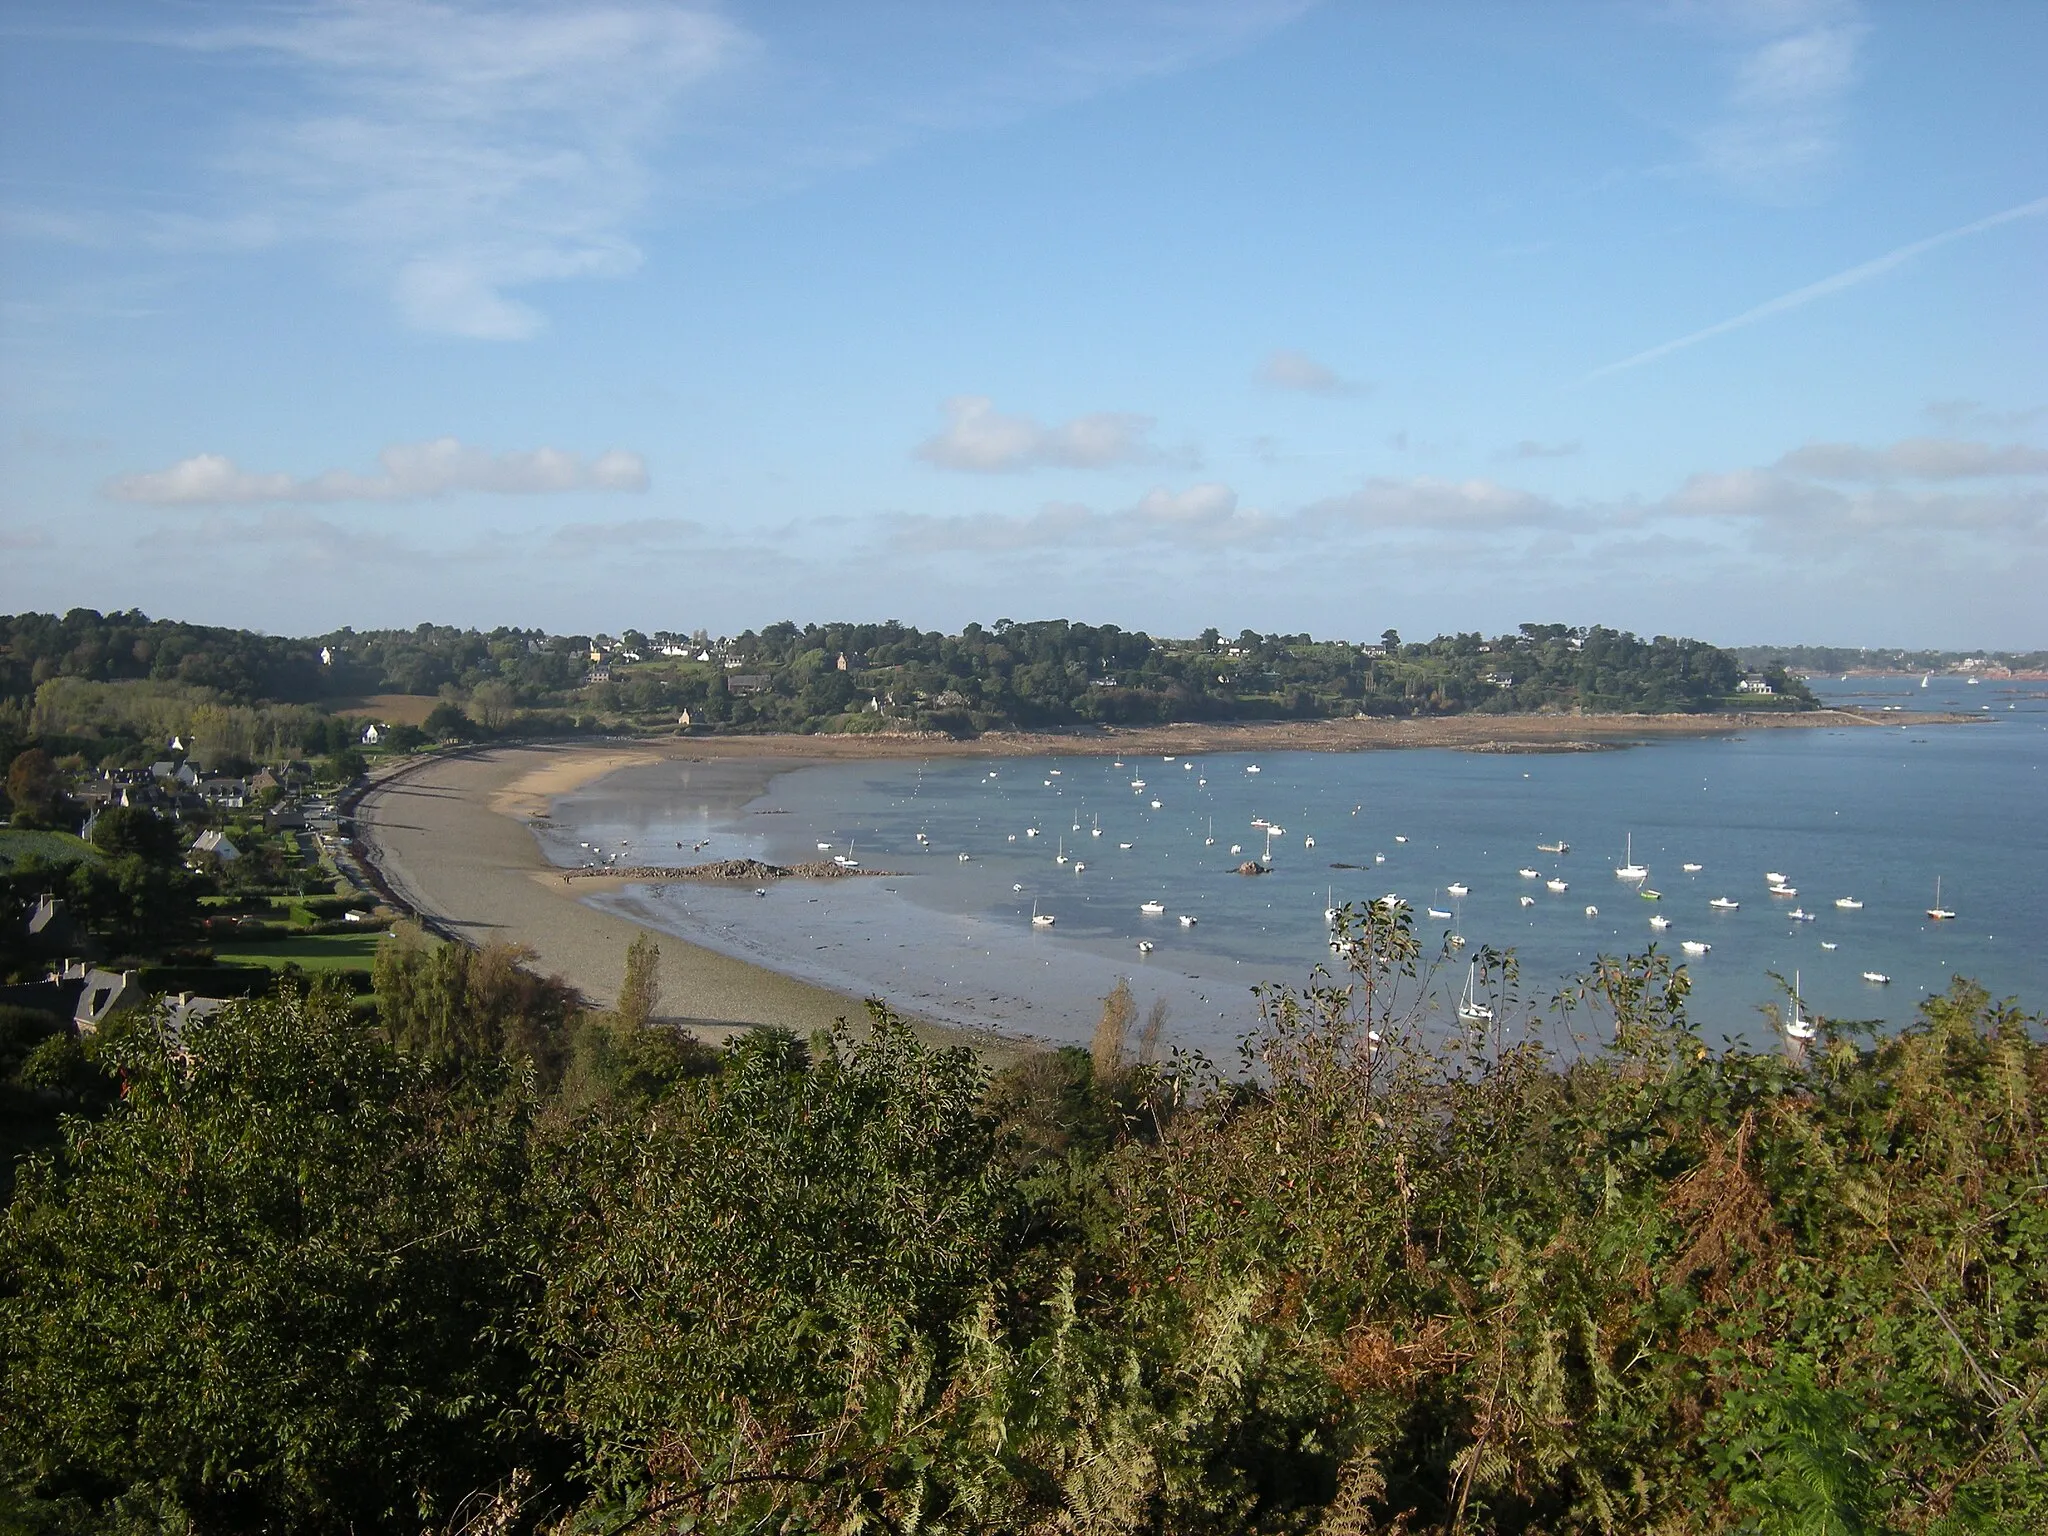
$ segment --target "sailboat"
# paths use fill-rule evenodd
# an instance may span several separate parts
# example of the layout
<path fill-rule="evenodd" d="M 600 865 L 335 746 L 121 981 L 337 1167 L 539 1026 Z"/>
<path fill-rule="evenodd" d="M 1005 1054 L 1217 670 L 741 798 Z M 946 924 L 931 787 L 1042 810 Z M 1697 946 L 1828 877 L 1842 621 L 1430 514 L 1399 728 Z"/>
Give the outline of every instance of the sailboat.
<path fill-rule="evenodd" d="M 849 838 L 847 854 L 843 855 L 835 855 L 833 862 L 838 866 L 848 869 L 854 869 L 859 867 L 858 861 L 851 856 L 854 850 L 854 840 Z"/>
<path fill-rule="evenodd" d="M 1790 993 L 1791 1013 L 1784 1026 L 1787 1036 L 1801 1040 L 1812 1039 L 1816 1032 L 1815 1020 L 1803 1017 L 1799 994 L 1799 973 L 1795 969 L 1795 979 Z"/>
<path fill-rule="evenodd" d="M 1615 869 L 1616 877 L 1628 880 L 1645 880 L 1649 872 L 1646 867 L 1635 864 L 1632 854 L 1632 833 L 1627 835 L 1625 842 L 1625 864 Z"/>
<path fill-rule="evenodd" d="M 1953 920 L 1957 915 L 1954 910 L 1944 908 L 1941 903 L 1941 878 L 1938 875 L 1936 892 L 1934 905 L 1927 910 L 1927 915 L 1930 920 L 1939 921 Z"/>
<path fill-rule="evenodd" d="M 1038 903 L 1034 898 L 1031 920 L 1032 926 L 1048 928 L 1054 925 L 1056 918 L 1051 914 L 1043 914 L 1038 911 Z"/>
<path fill-rule="evenodd" d="M 1215 840 L 1213 834 L 1213 815 L 1208 820 L 1208 829 L 1205 838 L 1205 846 L 1213 846 Z"/>
<path fill-rule="evenodd" d="M 1062 835 L 1058 842 L 1058 850 L 1056 856 L 1056 864 L 1061 865 L 1065 865 L 1068 861 L 1068 857 L 1064 852 L 1064 839 Z"/>
<path fill-rule="evenodd" d="M 1091 831 L 1091 837 L 1099 837 L 1102 835 L 1099 825 L 1099 812 L 1094 816 L 1094 822 Z"/>
<path fill-rule="evenodd" d="M 1495 1015 L 1490 1005 L 1480 1001 L 1476 993 L 1476 960 L 1468 968 L 1468 980 L 1459 1000 L 1458 1013 L 1460 1018 L 1468 1022 L 1491 1022 Z"/>

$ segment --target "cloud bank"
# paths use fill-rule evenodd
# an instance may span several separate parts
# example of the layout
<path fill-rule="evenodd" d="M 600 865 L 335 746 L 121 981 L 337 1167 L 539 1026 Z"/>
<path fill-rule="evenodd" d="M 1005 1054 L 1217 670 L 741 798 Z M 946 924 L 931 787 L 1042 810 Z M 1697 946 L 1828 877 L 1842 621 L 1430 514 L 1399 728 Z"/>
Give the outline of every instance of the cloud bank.
<path fill-rule="evenodd" d="M 1044 426 L 1028 416 L 1000 414 L 991 399 L 981 396 L 960 396 L 945 401 L 946 428 L 917 447 L 915 456 L 945 469 L 985 473 L 1012 472 L 1045 467 L 1102 468 L 1153 461 L 1159 454 L 1149 441 L 1152 418 L 1130 413 L 1098 413 L 1077 417 L 1061 425 Z"/>
<path fill-rule="evenodd" d="M 115 500 L 156 505 L 211 506 L 272 502 L 317 503 L 352 501 L 401 502 L 431 499 L 464 492 L 523 495 L 584 491 L 641 492 L 649 486 L 645 463 L 638 454 L 614 449 L 590 459 L 552 448 L 494 454 L 448 436 L 421 443 L 388 446 L 379 455 L 379 471 L 368 475 L 335 468 L 302 480 L 285 473 L 246 471 L 225 455 L 202 452 L 160 470 L 123 475 L 107 483 L 104 494 Z"/>

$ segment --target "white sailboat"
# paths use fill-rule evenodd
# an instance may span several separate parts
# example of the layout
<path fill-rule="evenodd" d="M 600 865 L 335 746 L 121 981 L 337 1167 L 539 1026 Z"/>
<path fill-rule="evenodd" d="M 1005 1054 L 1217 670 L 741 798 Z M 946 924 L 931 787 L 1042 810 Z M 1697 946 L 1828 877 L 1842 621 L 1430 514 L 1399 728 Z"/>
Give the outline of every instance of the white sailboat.
<path fill-rule="evenodd" d="M 1615 868 L 1616 877 L 1626 880 L 1646 880 L 1649 873 L 1647 868 L 1634 862 L 1632 854 L 1632 832 L 1625 838 L 1625 865 Z"/>
<path fill-rule="evenodd" d="M 1213 834 L 1213 816 L 1208 818 L 1207 831 L 1205 838 L 1205 846 L 1213 846 L 1215 842 Z"/>
<path fill-rule="evenodd" d="M 1034 899 L 1031 922 L 1034 927 L 1050 928 L 1056 921 L 1054 915 L 1039 913 L 1037 900 Z"/>
<path fill-rule="evenodd" d="M 1094 823 L 1091 830 L 1091 837 L 1099 837 L 1102 835 L 1099 825 L 1099 812 L 1094 816 Z"/>
<path fill-rule="evenodd" d="M 1056 864 L 1064 866 L 1068 861 L 1068 857 L 1064 852 L 1064 838 L 1060 837 L 1058 844 L 1058 850 L 1056 854 Z"/>
<path fill-rule="evenodd" d="M 1790 992 L 1791 1013 L 1784 1026 L 1786 1034 L 1794 1039 L 1805 1040 L 1812 1039 L 1816 1032 L 1815 1020 L 1803 1016 L 1799 992 L 1799 972 L 1795 969 L 1795 979 Z"/>
<path fill-rule="evenodd" d="M 1927 915 L 1930 920 L 1939 921 L 1953 920 L 1957 915 L 1954 910 L 1943 908 L 1941 901 L 1941 877 L 1938 876 L 1934 905 L 1927 909 Z"/>
<path fill-rule="evenodd" d="M 1493 1021 L 1494 1011 L 1490 1005 L 1479 1000 L 1476 991 L 1476 960 L 1468 968 L 1468 978 L 1458 1006 L 1459 1017 L 1468 1022 L 1484 1023 Z"/>

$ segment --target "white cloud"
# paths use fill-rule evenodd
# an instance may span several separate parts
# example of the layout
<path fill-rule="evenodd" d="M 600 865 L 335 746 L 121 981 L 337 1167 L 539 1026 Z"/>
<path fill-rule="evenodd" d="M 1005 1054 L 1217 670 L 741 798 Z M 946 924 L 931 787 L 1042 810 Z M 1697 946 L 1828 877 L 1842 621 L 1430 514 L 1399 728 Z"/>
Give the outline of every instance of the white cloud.
<path fill-rule="evenodd" d="M 1258 511 L 1242 508 L 1234 489 L 1207 482 L 1178 491 L 1156 486 L 1128 508 L 1106 513 L 1075 503 L 1047 503 L 1031 514 L 1015 517 L 994 514 L 952 517 L 903 516 L 890 520 L 893 545 L 923 552 L 999 552 L 1048 547 L 1126 546 L 1169 539 L 1171 548 L 1232 544 L 1258 539 L 1275 530 L 1276 523 Z"/>
<path fill-rule="evenodd" d="M 735 7 L 718 0 L 322 0 L 308 4 L 237 7 L 235 21 L 214 21 L 221 8 L 172 8 L 169 27 L 120 28 L 123 45 L 156 45 L 223 61 L 237 77 L 212 99 L 233 105 L 197 189 L 180 183 L 179 208 L 0 208 L 9 230 L 48 241 L 206 253 L 302 244 L 333 258 L 347 278 L 385 291 L 408 324 L 430 331 L 501 341 L 531 336 L 546 323 L 528 291 L 542 283 L 630 274 L 643 259 L 634 234 L 656 201 L 727 204 L 785 192 L 939 134 L 1013 120 L 1228 55 L 1291 21 L 1313 0 L 1101 0 L 1087 7 L 980 7 L 921 0 L 883 6 Z"/>
<path fill-rule="evenodd" d="M 1716 21 L 1741 33 L 1745 48 L 1737 63 L 1721 116 L 1699 136 L 1701 160 L 1713 175 L 1747 192 L 1775 199 L 1798 194 L 1837 160 L 1849 93 L 1857 80 L 1860 48 L 1866 30 L 1857 7 L 1846 0 L 1811 0 L 1807 3 L 1723 6 L 1714 12 Z"/>
<path fill-rule="evenodd" d="M 633 550 L 697 542 L 707 533 L 704 525 L 688 519 L 661 517 L 608 522 L 585 522 L 566 525 L 556 530 L 549 542 L 558 551 L 568 553 L 588 553 L 617 549 Z"/>
<path fill-rule="evenodd" d="M 1924 412 L 1932 420 L 1952 430 L 1971 428 L 2002 430 L 2019 430 L 2032 426 L 2048 416 L 2048 406 L 2038 406 L 2009 411 L 1994 410 L 1974 399 L 1950 399 L 1930 402 Z"/>
<path fill-rule="evenodd" d="M 1985 442 L 1939 438 L 1914 438 L 1879 449 L 1836 443 L 1807 444 L 1781 457 L 1775 468 L 1824 480 L 1883 481 L 1902 479 L 1942 480 L 2023 476 L 2048 474 L 2048 451 L 2020 445 L 1993 445 Z"/>
<path fill-rule="evenodd" d="M 251 121 L 222 166 L 245 206 L 159 225 L 161 244 L 240 246 L 301 239 L 336 245 L 388 287 L 405 318 L 420 329 L 487 339 L 517 339 L 538 330 L 542 317 L 509 292 L 549 280 L 628 273 L 641 258 L 626 232 L 650 194 L 647 158 L 685 94 L 745 61 L 752 41 L 710 6 L 625 3 L 517 7 L 401 0 L 340 0 L 331 4 L 186 36 L 188 48 L 268 58 L 293 71 L 292 110 Z"/>
<path fill-rule="evenodd" d="M 380 471 L 367 475 L 335 468 L 302 480 L 281 472 L 249 472 L 222 454 L 200 453 L 161 470 L 123 475 L 107 483 L 104 493 L 116 500 L 163 505 L 217 505 L 268 502 L 412 501 L 466 492 L 519 495 L 582 491 L 644 492 L 649 482 L 644 462 L 637 454 L 614 449 L 592 459 L 550 448 L 497 454 L 446 437 L 420 443 L 387 446 L 379 455 Z"/>
<path fill-rule="evenodd" d="M 1376 477 L 1355 491 L 1320 501 L 1307 510 L 1312 518 L 1373 530 L 1404 530 L 1423 533 L 1550 524 L 1564 521 L 1564 508 L 1550 499 L 1482 478 L 1455 483 L 1425 476 L 1405 478 Z"/>
<path fill-rule="evenodd" d="M 1533 439 L 1524 439 L 1511 446 L 1498 451 L 1494 456 L 1497 461 L 1523 461 L 1574 456 L 1581 452 L 1582 444 L 1576 440 L 1553 444 L 1547 444 Z"/>
<path fill-rule="evenodd" d="M 1159 455 L 1148 439 L 1153 419 L 1130 413 L 1096 413 L 1048 427 L 1027 416 L 1002 415 L 987 396 L 960 396 L 945 401 L 946 428 L 917 447 L 916 456 L 945 469 L 990 473 L 1045 467 L 1098 468 L 1156 460 Z"/>
<path fill-rule="evenodd" d="M 1277 349 L 1268 355 L 1258 371 L 1258 379 L 1267 386 L 1298 392 L 1334 396 L 1365 393 L 1367 387 L 1347 380 L 1332 369 L 1299 350 Z"/>

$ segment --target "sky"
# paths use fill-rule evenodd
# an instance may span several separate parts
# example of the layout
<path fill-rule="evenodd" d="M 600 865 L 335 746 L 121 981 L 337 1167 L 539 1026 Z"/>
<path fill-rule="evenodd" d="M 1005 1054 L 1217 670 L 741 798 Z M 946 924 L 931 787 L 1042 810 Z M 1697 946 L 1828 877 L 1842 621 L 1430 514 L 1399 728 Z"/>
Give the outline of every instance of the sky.
<path fill-rule="evenodd" d="M 735 633 L 779 620 L 899 620 L 928 628 L 1061 616 L 1172 635 L 1247 629 L 1359 639 L 1569 622 L 1742 643 L 2044 648 L 2048 626 L 2048 5 L 1827 0 L 1616 0 L 1498 5 L 1238 0 L 436 3 L 10 3 L 0 15 L 0 610 L 118 609 L 288 633 L 432 623 Z"/>

